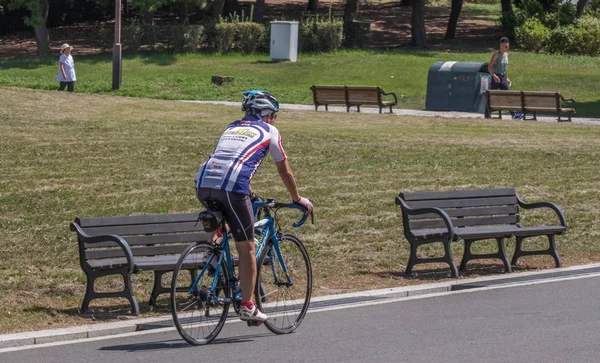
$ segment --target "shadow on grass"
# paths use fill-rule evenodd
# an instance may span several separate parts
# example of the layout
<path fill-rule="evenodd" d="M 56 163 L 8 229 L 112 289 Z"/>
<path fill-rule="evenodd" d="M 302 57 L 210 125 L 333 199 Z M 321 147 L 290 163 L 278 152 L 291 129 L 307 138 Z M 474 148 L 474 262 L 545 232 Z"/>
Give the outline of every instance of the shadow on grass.
<path fill-rule="evenodd" d="M 576 112 L 575 117 L 600 118 L 600 99 L 595 101 L 585 102 L 577 102 L 576 108 Z"/>
<path fill-rule="evenodd" d="M 18 69 L 31 70 L 39 68 L 41 66 L 47 66 L 55 64 L 58 64 L 58 57 L 51 57 L 46 57 L 25 58 L 13 59 L 6 59 L 0 60 L 0 69 L 11 69 L 15 68 Z"/>

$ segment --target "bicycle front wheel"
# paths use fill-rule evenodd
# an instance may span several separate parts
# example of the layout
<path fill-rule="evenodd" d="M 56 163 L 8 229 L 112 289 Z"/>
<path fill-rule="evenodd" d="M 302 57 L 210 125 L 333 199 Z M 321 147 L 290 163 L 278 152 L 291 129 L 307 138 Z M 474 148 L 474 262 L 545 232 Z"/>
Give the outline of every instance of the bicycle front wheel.
<path fill-rule="evenodd" d="M 215 273 L 220 252 L 208 243 L 198 243 L 188 246 L 180 257 L 173 275 L 171 287 L 171 307 L 174 323 L 180 335 L 191 345 L 202 345 L 211 342 L 220 332 L 227 318 L 230 301 L 230 293 L 228 272 L 224 259 L 222 262 L 218 274 Z M 205 262 L 208 266 L 202 273 Z M 209 260 L 204 261 L 207 255 Z M 202 274 L 197 277 L 198 271 Z M 212 288 L 214 282 L 215 289 Z"/>
<path fill-rule="evenodd" d="M 255 302 L 260 310 L 269 317 L 264 323 L 267 328 L 274 333 L 279 334 L 291 333 L 300 325 L 306 314 L 310 301 L 312 290 L 312 269 L 308 254 L 302 242 L 296 237 L 292 235 L 283 235 L 279 240 L 278 247 L 269 241 L 262 252 L 257 264 L 257 281 L 255 293 Z"/>

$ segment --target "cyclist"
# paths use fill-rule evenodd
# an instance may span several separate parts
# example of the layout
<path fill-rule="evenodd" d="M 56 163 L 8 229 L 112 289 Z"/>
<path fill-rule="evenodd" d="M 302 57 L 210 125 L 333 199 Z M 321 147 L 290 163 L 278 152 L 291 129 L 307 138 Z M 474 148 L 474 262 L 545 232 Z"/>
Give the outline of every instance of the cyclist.
<path fill-rule="evenodd" d="M 255 196 L 250 187 L 250 182 L 268 151 L 276 165 L 279 174 L 293 201 L 306 207 L 308 215 L 312 210 L 312 202 L 300 195 L 277 129 L 274 125 L 279 107 L 278 101 L 269 92 L 262 90 L 251 90 L 243 93 L 242 110 L 246 113 L 243 118 L 228 125 L 222 134 L 215 149 L 206 162 L 201 165 L 196 176 L 197 197 L 206 208 L 206 198 L 219 201 L 224 210 L 224 215 L 234 239 L 239 256 L 239 272 L 242 295 L 239 319 L 260 324 L 268 317 L 256 308 L 252 299 L 257 273 L 253 227 L 254 222 L 250 195 Z"/>

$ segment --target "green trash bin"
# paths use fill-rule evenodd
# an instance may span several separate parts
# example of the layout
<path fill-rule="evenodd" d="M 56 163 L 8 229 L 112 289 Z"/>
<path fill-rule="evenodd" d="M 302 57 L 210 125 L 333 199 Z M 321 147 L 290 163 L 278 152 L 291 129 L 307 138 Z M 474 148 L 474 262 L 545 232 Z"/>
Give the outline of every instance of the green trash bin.
<path fill-rule="evenodd" d="M 491 85 L 492 78 L 487 69 L 489 63 L 479 62 L 446 62 L 440 61 L 434 63 L 429 70 L 428 75 L 426 102 L 426 110 L 443 111 L 485 112 L 485 93 Z"/>

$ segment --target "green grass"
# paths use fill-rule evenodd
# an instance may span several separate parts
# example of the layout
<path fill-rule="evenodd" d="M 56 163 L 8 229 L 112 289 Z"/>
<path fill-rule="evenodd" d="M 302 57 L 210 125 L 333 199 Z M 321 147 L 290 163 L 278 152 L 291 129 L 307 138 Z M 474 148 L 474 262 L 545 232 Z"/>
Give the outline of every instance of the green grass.
<path fill-rule="evenodd" d="M 558 248 L 565 266 L 600 261 L 600 182 L 597 177 L 600 154 L 600 127 L 552 123 L 424 118 L 407 116 L 303 111 L 284 111 L 277 120 L 301 193 L 314 199 L 316 226 L 308 225 L 293 231 L 305 241 L 313 262 L 315 295 L 414 284 L 424 280 L 408 280 L 401 277 L 410 250 L 401 233 L 400 213 L 393 200 L 399 191 L 440 190 L 514 186 L 527 201 L 551 200 L 562 206 L 570 228 L 567 234 L 558 238 Z M 240 115 L 239 108 L 168 101 L 0 88 L 4 105 L 0 110 L 0 251 L 0 333 L 90 323 L 90 319 L 80 317 L 77 311 L 85 290 L 85 277 L 80 268 L 76 240 L 68 225 L 77 216 L 106 216 L 142 213 L 188 212 L 200 210 L 193 191 L 193 179 L 198 166 L 209 155 L 224 125 Z M 289 198 L 271 162 L 265 162 L 252 184 L 264 197 Z M 144 316 L 166 312 L 166 295 L 153 312 L 146 304 L 151 289 L 152 273 L 144 272 L 134 278 L 135 289 Z M 525 257 L 520 268 L 551 268 L 553 264 L 551 257 Z M 468 276 L 501 272 L 498 260 L 470 267 Z M 525 225 L 553 221 L 541 215 L 525 212 Z M 419 253 L 430 256 L 440 254 L 440 246 L 425 246 Z M 443 279 L 449 268 L 440 264 L 440 271 L 429 278 Z M 479 245 L 479 252 L 492 252 L 494 243 Z M 105 279 L 104 288 L 118 286 L 117 279 Z M 452 246 L 458 261 L 463 250 L 460 243 Z M 291 221 L 291 214 L 284 224 L 285 232 L 292 232 Z M 541 248 L 543 240 L 534 240 L 531 245 Z M 108 302 L 97 301 L 92 303 L 97 309 Z M 514 248 L 514 242 L 508 242 L 509 254 Z M 417 271 L 432 267 L 421 265 Z"/>
<path fill-rule="evenodd" d="M 345 51 L 329 54 L 300 54 L 297 62 L 271 63 L 268 54 L 248 55 L 233 54 L 224 56 L 205 54 L 173 55 L 167 54 L 126 56 L 123 65 L 123 81 L 121 90 L 113 94 L 128 96 L 167 99 L 239 101 L 242 90 L 254 88 L 269 89 L 283 103 L 312 104 L 312 95 L 309 87 L 314 84 L 378 85 L 387 91 L 395 92 L 399 98 L 399 108 L 424 109 L 427 85 L 428 70 L 435 61 L 472 61 L 489 62 L 491 51 L 480 53 L 458 53 L 403 51 Z M 510 57 L 510 77 L 513 82 L 513 89 L 549 91 L 560 91 L 568 98 L 574 98 L 577 102 L 577 116 L 600 117 L 600 95 L 597 91 L 600 75 L 596 58 L 563 56 L 528 53 L 513 51 Z M 52 90 L 56 88 L 57 59 L 40 59 L 25 59 L 0 60 L 0 85 Z M 112 94 L 111 87 L 112 61 L 109 55 L 79 56 L 74 53 L 78 78 L 76 92 Z M 236 77 L 234 82 L 219 87 L 211 83 L 211 75 L 226 75 Z"/>

